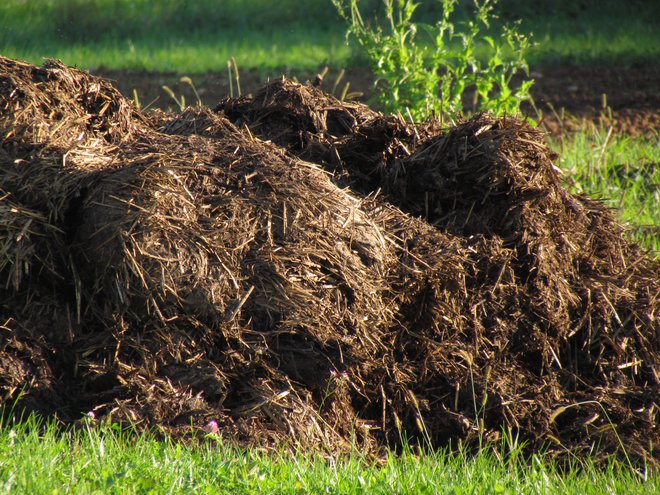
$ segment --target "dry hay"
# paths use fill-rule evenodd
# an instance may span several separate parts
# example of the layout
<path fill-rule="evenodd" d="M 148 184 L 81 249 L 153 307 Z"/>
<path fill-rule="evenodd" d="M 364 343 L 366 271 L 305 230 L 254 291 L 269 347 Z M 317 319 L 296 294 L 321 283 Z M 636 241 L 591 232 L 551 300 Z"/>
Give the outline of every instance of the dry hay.
<path fill-rule="evenodd" d="M 313 88 L 279 80 L 261 92 L 280 95 L 282 112 L 259 113 L 267 99 L 224 100 L 218 112 L 196 107 L 180 114 L 141 115 L 107 85 L 102 93 L 119 112 L 104 112 L 102 129 L 124 129 L 124 133 L 92 133 L 83 155 L 70 152 L 76 127 L 38 125 L 41 146 L 33 147 L 34 133 L 14 133 L 3 142 L 1 246 L 0 393 L 5 401 L 18 400 L 18 406 L 74 420 L 92 409 L 98 416 L 181 432 L 215 419 L 226 437 L 256 445 L 301 445 L 331 452 L 346 451 L 354 441 L 370 452 L 400 445 L 402 438 L 435 446 L 498 439 L 504 427 L 535 448 L 549 442 L 556 451 L 618 453 L 622 443 L 637 459 L 653 459 L 656 444 L 659 265 L 625 240 L 611 213 L 594 201 L 566 193 L 541 135 L 524 123 L 479 116 L 445 132 L 433 123 L 416 127 L 397 117 L 386 117 L 357 104 L 343 104 Z M 18 107 L 6 104 L 12 98 L 2 91 L 1 133 L 6 137 L 34 101 L 69 102 L 60 110 L 88 116 L 87 95 L 98 79 L 54 63 L 38 70 L 4 59 L 2 78 L 33 89 Z M 30 179 L 68 186 L 30 195 L 16 173 L 16 159 L 32 162 Z M 54 70 L 60 75 L 56 87 L 40 85 L 33 75 Z M 327 116 L 345 124 L 338 134 Z"/>

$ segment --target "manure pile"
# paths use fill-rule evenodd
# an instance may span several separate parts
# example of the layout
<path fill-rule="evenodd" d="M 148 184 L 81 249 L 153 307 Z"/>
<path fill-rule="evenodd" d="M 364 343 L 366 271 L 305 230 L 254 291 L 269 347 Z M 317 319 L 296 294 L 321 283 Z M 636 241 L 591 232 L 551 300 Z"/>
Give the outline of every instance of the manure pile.
<path fill-rule="evenodd" d="M 613 214 L 598 201 L 567 193 L 540 131 L 518 120 L 479 116 L 446 130 L 436 122 L 414 125 L 396 116 L 384 116 L 361 104 L 340 102 L 316 88 L 283 80 L 271 82 L 253 97 L 223 100 L 214 110 L 197 106 L 180 113 L 142 114 L 108 82 L 51 60 L 39 67 L 0 57 L 0 400 L 6 405 L 74 421 L 91 410 L 96 416 L 182 434 L 215 419 L 224 438 L 257 446 L 296 445 L 336 453 L 356 445 L 373 454 L 403 441 L 435 446 L 498 442 L 504 431 L 516 435 L 532 449 L 546 447 L 558 453 L 627 453 L 638 459 L 657 459 L 658 432 L 660 265 L 627 240 Z"/>

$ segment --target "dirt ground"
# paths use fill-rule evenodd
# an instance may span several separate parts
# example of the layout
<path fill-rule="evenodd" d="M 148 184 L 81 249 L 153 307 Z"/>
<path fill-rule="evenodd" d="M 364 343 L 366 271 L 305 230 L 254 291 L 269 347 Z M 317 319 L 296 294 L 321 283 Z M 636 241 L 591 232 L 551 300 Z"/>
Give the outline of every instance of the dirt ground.
<path fill-rule="evenodd" d="M 537 108 L 541 111 L 546 128 L 553 134 L 574 130 L 584 121 L 614 126 L 615 131 L 622 132 L 635 136 L 657 137 L 660 127 L 660 66 L 645 66 L 624 68 L 597 66 L 566 66 L 535 68 L 531 69 L 531 76 L 536 80 L 532 93 Z M 196 98 L 191 87 L 179 81 L 181 74 L 138 71 L 116 71 L 100 68 L 92 73 L 111 79 L 124 95 L 133 98 L 135 89 L 142 105 L 158 108 L 177 107 L 172 98 L 163 90 L 163 86 L 169 86 L 178 97 L 184 96 L 187 104 L 195 103 Z M 230 93 L 227 72 L 212 72 L 191 77 L 204 105 L 212 106 Z M 353 68 L 345 72 L 334 92 L 338 96 L 349 82 L 351 92 L 356 91 L 364 94 L 358 99 L 363 102 L 370 97 L 373 77 L 367 68 Z M 242 94 L 253 92 L 269 79 L 277 78 L 279 74 L 266 74 L 255 71 L 246 71 L 239 74 Z M 340 71 L 331 69 L 326 76 L 323 86 L 326 91 L 332 91 Z M 289 72 L 285 75 L 304 81 L 313 79 L 316 74 Z M 528 106 L 525 111 L 536 118 L 538 114 L 534 109 Z"/>

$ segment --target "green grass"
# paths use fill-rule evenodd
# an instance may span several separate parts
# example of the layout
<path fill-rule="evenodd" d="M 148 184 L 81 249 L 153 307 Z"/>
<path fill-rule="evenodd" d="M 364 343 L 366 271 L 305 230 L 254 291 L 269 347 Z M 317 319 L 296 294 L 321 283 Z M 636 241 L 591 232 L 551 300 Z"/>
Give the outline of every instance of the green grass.
<path fill-rule="evenodd" d="M 586 193 L 590 196 L 603 199 L 610 206 L 617 209 L 619 218 L 625 223 L 629 224 L 631 237 L 656 256 L 660 256 L 660 141 L 656 139 L 636 139 L 626 135 L 614 135 L 606 129 L 590 128 L 551 142 L 551 147 L 560 154 L 558 165 L 567 172 L 567 183 L 572 191 Z"/>
<path fill-rule="evenodd" d="M 267 493 L 400 494 L 514 494 L 525 493 L 582 495 L 610 493 L 623 494 L 659 493 L 660 477 L 645 470 L 634 471 L 617 462 L 597 468 L 591 460 L 583 461 L 567 473 L 562 473 L 554 462 L 541 456 L 523 459 L 518 446 L 507 454 L 484 451 L 473 457 L 464 454 L 452 455 L 442 452 L 419 455 L 407 452 L 400 456 L 390 456 L 382 462 L 369 462 L 357 453 L 343 458 L 327 459 L 316 457 L 267 453 L 230 447 L 211 437 L 190 446 L 156 439 L 151 435 L 131 436 L 112 426 L 83 427 L 75 431 L 59 432 L 53 423 L 43 423 L 31 416 L 26 422 L 0 428 L 0 493 L 60 494 L 67 493 L 138 494 L 218 493 L 237 494 Z"/>
<path fill-rule="evenodd" d="M 139 0 L 5 0 L 0 3 L 0 51 L 2 55 L 38 63 L 45 57 L 59 58 L 68 64 L 86 68 L 103 66 L 115 69 L 141 69 L 192 74 L 225 69 L 226 60 L 233 56 L 241 68 L 270 71 L 293 67 L 299 70 L 314 70 L 327 64 L 340 67 L 364 62 L 358 57 L 353 56 L 344 39 L 345 26 L 328 0 L 309 0 L 302 9 L 296 0 L 265 1 L 170 0 L 159 2 Z M 523 18 L 522 31 L 533 31 L 540 45 L 529 53 L 529 61 L 536 65 L 555 63 L 652 63 L 660 57 L 660 32 L 654 23 L 660 14 L 660 9 L 651 2 L 587 2 L 589 9 L 578 9 L 573 1 L 547 2 L 540 7 L 530 8 L 529 3 L 513 0 L 501 1 L 504 19 Z M 437 19 L 437 2 L 427 0 L 419 11 L 428 20 Z M 366 12 L 378 12 L 380 1 L 364 0 Z"/>
<path fill-rule="evenodd" d="M 585 26 L 585 19 L 549 19 L 545 22 L 536 19 L 523 25 L 523 31 L 533 33 L 537 46 L 529 51 L 528 62 L 534 66 L 570 64 L 583 65 L 614 64 L 622 66 L 631 66 L 641 64 L 652 64 L 660 58 L 660 31 L 641 16 L 633 18 L 625 17 L 618 19 L 614 15 Z"/>
<path fill-rule="evenodd" d="M 507 20 L 522 19 L 521 31 L 533 33 L 538 46 L 529 53 L 528 62 L 533 65 L 578 64 L 614 64 L 622 66 L 641 64 L 656 64 L 660 54 L 660 32 L 657 28 L 657 21 L 660 17 L 660 3 L 644 0 L 539 0 L 532 2 L 525 0 L 499 0 L 501 17 Z"/>
<path fill-rule="evenodd" d="M 0 54 L 39 64 L 44 57 L 59 58 L 69 65 L 90 68 L 102 66 L 113 69 L 138 69 L 195 73 L 224 70 L 228 59 L 234 56 L 242 69 L 258 68 L 266 71 L 294 67 L 301 70 L 313 70 L 331 61 L 346 61 L 351 53 L 345 42 L 343 26 L 339 23 L 330 1 L 310 2 L 303 14 L 297 2 L 290 0 L 276 3 L 258 0 L 248 2 L 203 0 L 198 1 L 174 0 L 159 2 L 139 0 L 7 0 L 0 4 Z"/>
<path fill-rule="evenodd" d="M 308 29 L 287 30 L 275 29 L 267 31 L 245 31 L 225 30 L 217 34 L 193 33 L 187 36 L 140 38 L 116 38 L 91 42 L 51 43 L 42 44 L 36 41 L 29 45 L 19 46 L 6 43 L 2 55 L 23 60 L 40 65 L 44 58 L 57 58 L 69 65 L 86 69 L 103 67 L 109 69 L 135 69 L 162 72 L 175 72 L 191 74 L 226 70 L 227 61 L 234 56 L 240 69 L 256 69 L 268 73 L 294 67 L 300 71 L 312 71 L 336 61 L 345 63 L 349 59 L 350 51 L 341 32 L 320 32 Z"/>

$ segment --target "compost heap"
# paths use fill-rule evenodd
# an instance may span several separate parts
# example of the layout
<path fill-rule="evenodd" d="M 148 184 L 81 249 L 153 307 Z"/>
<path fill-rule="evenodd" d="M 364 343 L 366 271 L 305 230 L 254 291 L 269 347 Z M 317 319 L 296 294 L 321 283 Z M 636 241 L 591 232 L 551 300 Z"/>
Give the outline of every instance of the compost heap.
<path fill-rule="evenodd" d="M 357 446 L 372 454 L 407 442 L 436 446 L 498 442 L 503 434 L 558 453 L 621 452 L 644 460 L 657 458 L 659 264 L 626 239 L 613 214 L 601 202 L 567 193 L 540 131 L 523 122 L 480 115 L 447 130 L 435 122 L 414 125 L 396 116 L 384 116 L 361 104 L 340 102 L 315 87 L 282 80 L 269 83 L 256 96 L 223 100 L 214 111 L 200 106 L 177 113 L 143 114 L 106 81 L 51 60 L 39 67 L 0 57 L 0 395 L 12 411 L 34 411 L 72 422 L 86 414 L 182 434 L 216 420 L 224 439 L 262 447 L 289 445 L 337 453 Z"/>

